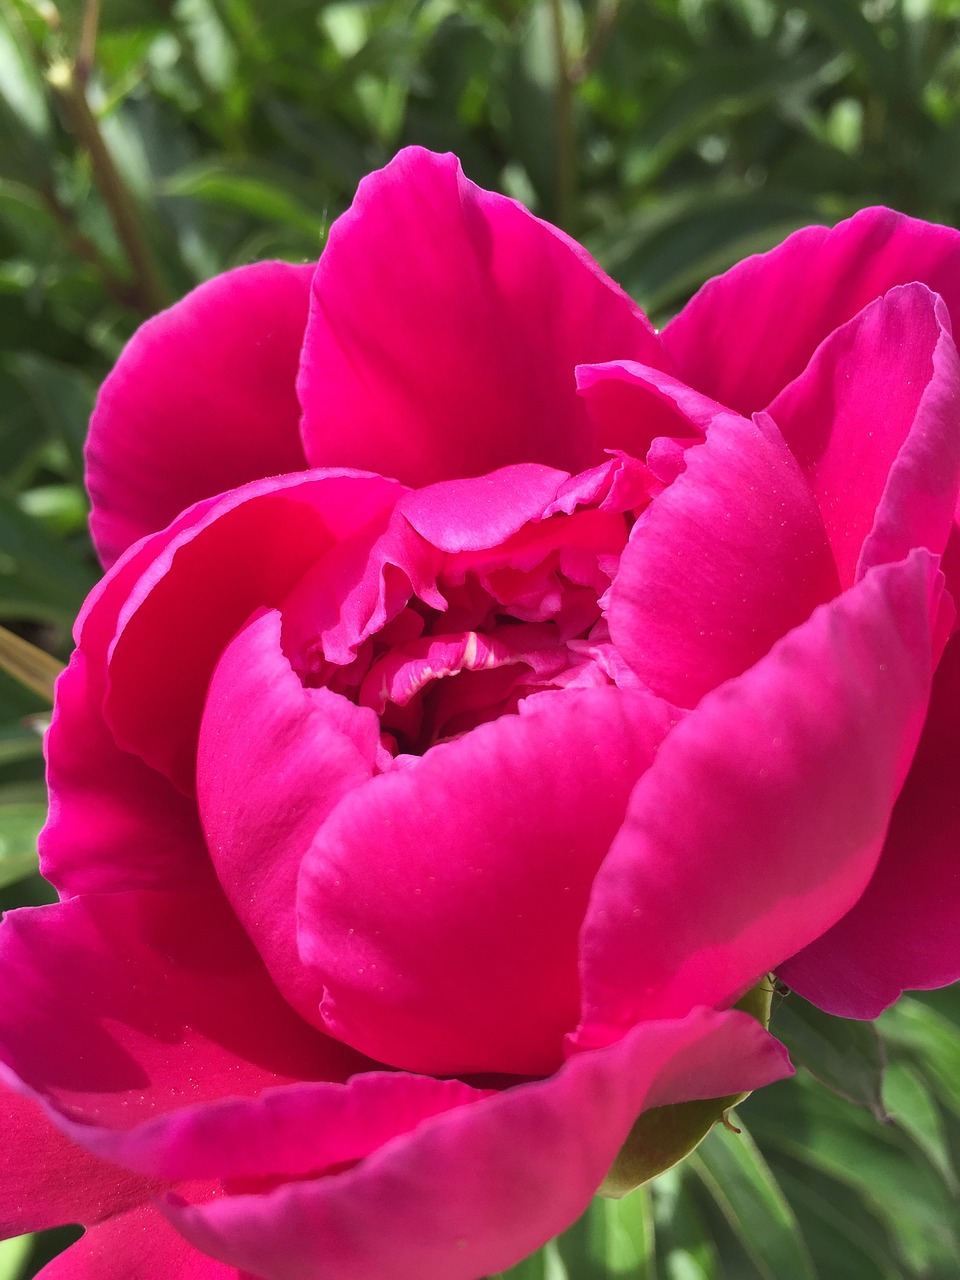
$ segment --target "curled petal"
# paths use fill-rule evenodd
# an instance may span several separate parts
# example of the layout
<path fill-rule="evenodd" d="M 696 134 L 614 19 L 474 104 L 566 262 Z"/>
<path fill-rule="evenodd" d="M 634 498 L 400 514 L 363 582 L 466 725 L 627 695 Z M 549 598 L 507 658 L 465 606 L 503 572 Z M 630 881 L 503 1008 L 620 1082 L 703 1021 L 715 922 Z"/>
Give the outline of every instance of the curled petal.
<path fill-rule="evenodd" d="M 356 707 L 329 690 L 304 688 L 280 648 L 280 615 L 275 611 L 256 615 L 225 648 L 209 686 L 200 735 L 197 770 L 198 801 L 211 858 L 219 880 L 282 993 L 311 1020 L 317 1018 L 318 997 L 302 968 L 297 951 L 296 896 L 300 864 L 327 816 L 343 796 L 372 777 L 379 740 L 379 726 L 373 711 Z"/>
<path fill-rule="evenodd" d="M 197 521 L 187 524 L 155 557 L 132 588 L 119 614 L 109 657 L 109 678 L 103 713 L 119 746 L 140 757 L 189 795 L 194 792 L 197 735 L 210 676 L 226 643 L 258 607 L 277 607 L 306 572 L 330 550 L 375 522 L 391 509 L 401 490 L 395 483 L 374 476 L 329 472 L 282 477 L 251 484 L 202 509 Z"/>
<path fill-rule="evenodd" d="M 469 1280 L 505 1269 L 561 1231 L 581 1213 L 606 1174 L 639 1112 L 648 1106 L 758 1087 L 791 1072 L 783 1048 L 745 1014 L 697 1010 L 683 1021 L 643 1024 L 605 1051 L 576 1056 L 549 1079 L 511 1089 L 473 1105 L 460 1107 L 427 1121 L 342 1174 L 287 1184 L 262 1195 L 237 1195 L 195 1207 L 170 1199 L 164 1210 L 188 1239 L 211 1255 L 270 1280 Z"/>
<path fill-rule="evenodd" d="M 678 705 L 692 707 L 706 692 L 757 662 L 778 638 L 807 618 L 815 606 L 837 594 L 837 576 L 821 518 L 800 469 L 777 432 L 727 414 L 714 419 L 705 443 L 687 451 L 685 470 L 639 516 L 612 587 L 608 615 L 611 637 L 620 654 L 648 687 Z"/>
<path fill-rule="evenodd" d="M 805 371 L 780 393 L 768 409 L 803 470 L 816 498 L 844 588 L 872 564 L 902 559 L 915 545 L 941 553 L 952 525 L 960 472 L 960 366 L 944 301 L 921 284 L 894 288 L 824 340 Z"/>
<path fill-rule="evenodd" d="M 429 1118 L 476 1102 L 491 1094 L 456 1080 L 442 1080 L 396 1072 L 368 1072 L 355 1075 L 347 1082 L 291 1084 L 268 1089 L 256 1097 L 229 1097 L 190 1106 L 144 1121 L 128 1130 L 93 1129 L 76 1125 L 67 1127 L 91 1149 L 132 1169 L 155 1170 L 170 1181 L 192 1180 L 295 1179 L 338 1168 L 369 1156 L 387 1142 L 410 1131 Z"/>

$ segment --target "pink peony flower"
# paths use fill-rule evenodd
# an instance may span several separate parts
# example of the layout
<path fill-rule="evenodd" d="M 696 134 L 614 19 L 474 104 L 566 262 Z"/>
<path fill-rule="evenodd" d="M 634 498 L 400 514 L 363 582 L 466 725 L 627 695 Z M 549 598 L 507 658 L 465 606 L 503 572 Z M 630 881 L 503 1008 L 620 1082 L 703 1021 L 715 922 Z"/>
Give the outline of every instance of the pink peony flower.
<path fill-rule="evenodd" d="M 108 572 L 85 606 L 48 739 L 51 810 L 41 857 L 61 902 L 8 915 L 0 932 L 0 1043 L 6 1112 L 0 1214 L 8 1233 L 79 1220 L 89 1232 L 43 1273 L 50 1280 L 466 1280 L 507 1267 L 570 1223 L 588 1204 L 644 1108 L 758 1087 L 790 1071 L 781 1046 L 735 1003 L 771 969 L 830 1013 L 872 1018 L 905 987 L 933 987 L 960 977 L 959 792 L 950 776 L 960 743 L 960 643 L 955 634 L 960 369 L 949 317 L 960 304 L 960 233 L 873 209 L 832 230 L 812 227 L 707 285 L 661 335 L 577 245 L 509 200 L 473 187 L 454 160 L 412 148 L 363 184 L 315 268 L 263 263 L 216 278 L 140 329 L 103 387 L 87 453 L 94 534 Z"/>

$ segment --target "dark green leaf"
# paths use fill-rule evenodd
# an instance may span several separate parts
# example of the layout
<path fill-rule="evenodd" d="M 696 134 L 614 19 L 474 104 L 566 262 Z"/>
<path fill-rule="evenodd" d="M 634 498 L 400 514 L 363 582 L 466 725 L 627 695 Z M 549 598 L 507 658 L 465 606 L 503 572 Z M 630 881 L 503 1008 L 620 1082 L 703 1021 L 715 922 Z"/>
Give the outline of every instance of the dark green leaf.
<path fill-rule="evenodd" d="M 793 1062 L 806 1068 L 820 1081 L 839 1095 L 868 1108 L 880 1121 L 885 1118 L 882 1089 L 885 1058 L 882 1042 L 873 1023 L 831 1017 L 791 992 L 775 1009 L 771 1029 L 789 1050 Z"/>

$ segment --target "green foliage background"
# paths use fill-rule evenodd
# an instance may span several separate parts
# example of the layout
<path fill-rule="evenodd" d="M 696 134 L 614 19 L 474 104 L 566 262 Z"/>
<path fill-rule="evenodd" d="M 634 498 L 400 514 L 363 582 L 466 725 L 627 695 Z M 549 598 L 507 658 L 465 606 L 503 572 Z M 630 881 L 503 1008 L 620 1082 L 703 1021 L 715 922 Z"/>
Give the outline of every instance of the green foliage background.
<path fill-rule="evenodd" d="M 312 260 L 361 177 L 409 142 L 457 151 L 474 180 L 516 196 L 581 239 L 658 321 L 668 317 L 704 279 L 810 221 L 834 221 L 865 205 L 883 202 L 924 218 L 960 225 L 960 4 L 955 0 L 464 0 L 269 0 L 106 0 L 96 3 L 0 0 L 0 623 L 64 659 L 71 621 L 97 573 L 87 534 L 81 446 L 96 387 L 137 323 L 205 278 L 230 266 L 271 256 Z M 828 1019 L 788 995 L 772 1021 L 800 1065 L 798 1078 L 755 1094 L 737 1113 L 742 1135 L 718 1128 L 684 1165 L 621 1201 L 601 1201 L 562 1238 L 509 1274 L 516 1280 L 596 1280 L 608 1276 L 686 1280 L 955 1280 L 960 1271 L 957 1172 L 960 1168 L 960 994 L 957 989 L 905 1000 L 874 1028 Z M 35 873 L 35 839 L 44 807 L 40 736 L 48 706 L 43 697 L 0 672 L 0 906 L 44 901 L 49 891 Z M 24 1280 L 72 1236 L 64 1234 L 0 1243 L 0 1280 Z"/>

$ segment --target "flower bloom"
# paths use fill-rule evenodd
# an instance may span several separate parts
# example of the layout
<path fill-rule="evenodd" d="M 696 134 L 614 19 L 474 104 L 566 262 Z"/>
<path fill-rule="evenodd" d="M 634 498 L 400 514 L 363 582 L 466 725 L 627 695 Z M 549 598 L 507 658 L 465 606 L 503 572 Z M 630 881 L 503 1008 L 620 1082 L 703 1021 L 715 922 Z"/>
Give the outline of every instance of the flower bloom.
<path fill-rule="evenodd" d="M 87 450 L 93 533 L 108 573 L 83 609 L 48 740 L 51 811 L 40 853 L 60 903 L 9 914 L 0 930 L 0 1061 L 7 1118 L 0 1167 L 0 1217 L 9 1233 L 79 1220 L 88 1233 L 43 1274 L 53 1280 L 467 1280 L 507 1267 L 570 1223 L 601 1184 L 644 1108 L 756 1088 L 790 1071 L 781 1046 L 735 1003 L 771 969 L 830 1013 L 872 1018 L 906 987 L 933 987 L 960 977 L 960 876 L 957 871 L 960 644 L 956 637 L 960 374 L 950 315 L 960 304 L 960 233 L 871 209 L 832 230 L 811 227 L 708 284 L 660 335 L 577 244 L 509 200 L 471 185 L 454 159 L 411 149 L 364 182 L 315 267 L 266 262 L 218 277 L 139 330 L 102 388 Z"/>

